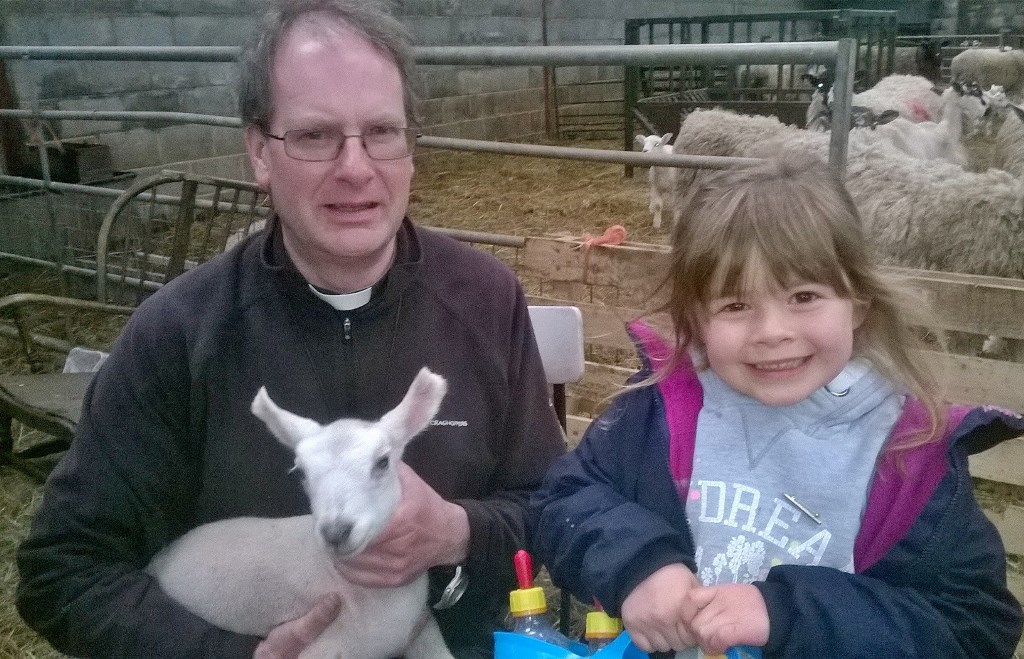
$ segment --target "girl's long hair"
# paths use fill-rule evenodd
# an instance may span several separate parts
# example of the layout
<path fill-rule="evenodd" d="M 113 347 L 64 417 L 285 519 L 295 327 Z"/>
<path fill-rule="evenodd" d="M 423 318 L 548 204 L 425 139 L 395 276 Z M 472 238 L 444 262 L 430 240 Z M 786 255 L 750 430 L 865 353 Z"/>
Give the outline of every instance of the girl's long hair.
<path fill-rule="evenodd" d="M 852 300 L 864 319 L 854 333 L 854 355 L 868 359 L 878 370 L 924 405 L 929 419 L 928 427 L 891 442 L 889 449 L 908 449 L 939 437 L 945 427 L 945 413 L 939 381 L 918 352 L 930 339 L 942 343 L 929 309 L 901 282 L 880 270 L 874 261 L 859 214 L 849 193 L 831 169 L 816 157 L 792 152 L 754 167 L 703 174 L 677 201 L 668 272 L 659 289 L 669 297 L 657 311 L 669 314 L 675 334 L 671 358 L 658 366 L 643 385 L 659 381 L 683 361 L 704 353 L 699 328 L 706 303 L 717 297 L 739 295 L 756 287 L 784 288 L 799 280 L 830 285 L 842 297 Z"/>

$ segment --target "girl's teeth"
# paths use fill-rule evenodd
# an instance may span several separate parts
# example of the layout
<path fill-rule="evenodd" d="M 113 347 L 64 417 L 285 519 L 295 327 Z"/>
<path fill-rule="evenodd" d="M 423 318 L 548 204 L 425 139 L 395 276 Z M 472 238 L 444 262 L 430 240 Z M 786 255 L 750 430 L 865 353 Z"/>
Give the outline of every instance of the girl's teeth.
<path fill-rule="evenodd" d="M 801 359 L 790 360 L 790 361 L 765 364 L 756 364 L 756 369 L 774 371 L 777 370 L 784 370 L 797 367 L 802 363 Z"/>

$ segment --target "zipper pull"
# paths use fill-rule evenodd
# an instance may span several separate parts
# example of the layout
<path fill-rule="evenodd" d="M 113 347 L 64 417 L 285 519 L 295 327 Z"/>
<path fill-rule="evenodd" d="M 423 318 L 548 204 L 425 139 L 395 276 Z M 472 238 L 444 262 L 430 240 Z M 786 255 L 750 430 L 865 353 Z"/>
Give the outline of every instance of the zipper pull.
<path fill-rule="evenodd" d="M 351 341 L 351 321 L 349 317 L 345 317 L 343 322 L 344 338 L 345 341 Z"/>

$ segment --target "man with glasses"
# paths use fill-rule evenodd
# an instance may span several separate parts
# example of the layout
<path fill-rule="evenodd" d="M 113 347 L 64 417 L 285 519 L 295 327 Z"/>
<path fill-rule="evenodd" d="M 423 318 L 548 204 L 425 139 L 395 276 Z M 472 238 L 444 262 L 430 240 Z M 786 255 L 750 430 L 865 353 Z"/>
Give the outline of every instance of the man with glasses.
<path fill-rule="evenodd" d="M 326 598 L 297 619 L 274 628 L 264 640 L 216 629 L 170 600 L 143 568 L 158 550 L 189 529 L 204 523 L 236 516 L 280 517 L 309 513 L 309 504 L 290 454 L 248 410 L 261 384 L 283 408 L 324 423 L 340 417 L 376 418 L 396 404 L 422 365 L 444 375 L 450 387 L 434 424 L 407 447 L 402 475 L 403 502 L 377 541 L 343 568 L 346 579 L 368 586 L 395 586 L 429 571 L 434 612 L 456 657 L 488 657 L 514 580 L 511 555 L 530 541 L 525 503 L 553 458 L 564 450 L 529 321 L 524 295 L 512 272 L 490 255 L 413 224 L 406 216 L 416 135 L 411 52 L 402 25 L 366 0 L 291 0 L 277 3 L 244 58 L 240 104 L 246 145 L 256 180 L 269 194 L 275 215 L 266 230 L 168 284 L 140 306 L 87 395 L 77 436 L 52 478 L 30 536 L 19 550 L 18 608 L 25 620 L 64 652 L 79 656 L 136 657 L 293 657 L 343 609 L 334 598 Z"/>

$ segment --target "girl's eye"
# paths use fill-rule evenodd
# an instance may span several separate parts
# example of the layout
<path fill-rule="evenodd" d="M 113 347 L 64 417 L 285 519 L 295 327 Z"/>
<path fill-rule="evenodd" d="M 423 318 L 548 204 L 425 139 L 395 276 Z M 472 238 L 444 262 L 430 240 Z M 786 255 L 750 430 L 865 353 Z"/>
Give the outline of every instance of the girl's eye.
<path fill-rule="evenodd" d="M 742 311 L 746 309 L 746 304 L 739 301 L 729 301 L 721 300 L 713 303 L 710 307 L 716 313 L 734 313 Z"/>
<path fill-rule="evenodd" d="M 822 297 L 817 293 L 813 291 L 799 291 L 793 295 L 793 300 L 799 304 L 812 302 Z"/>

